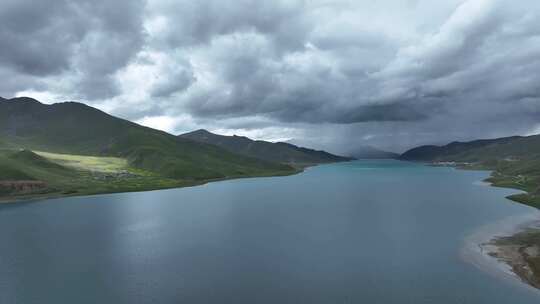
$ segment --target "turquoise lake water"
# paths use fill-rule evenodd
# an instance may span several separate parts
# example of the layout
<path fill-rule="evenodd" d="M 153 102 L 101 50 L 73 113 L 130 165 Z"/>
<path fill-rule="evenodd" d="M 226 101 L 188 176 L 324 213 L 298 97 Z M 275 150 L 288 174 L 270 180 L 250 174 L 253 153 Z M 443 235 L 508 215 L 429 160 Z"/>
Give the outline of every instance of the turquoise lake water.
<path fill-rule="evenodd" d="M 481 227 L 508 217 L 532 213 L 532 209 L 504 199 L 512 190 L 481 186 L 478 182 L 489 175 L 485 172 L 472 172 L 394 161 L 358 161 L 314 167 L 296 176 L 231 180 L 190 188 L 60 199 L 0 206 L 0 303 L 44 304 L 75 303 L 333 303 L 463 303 L 540 304 L 539 293 L 481 270 L 461 257 L 464 239 Z"/>

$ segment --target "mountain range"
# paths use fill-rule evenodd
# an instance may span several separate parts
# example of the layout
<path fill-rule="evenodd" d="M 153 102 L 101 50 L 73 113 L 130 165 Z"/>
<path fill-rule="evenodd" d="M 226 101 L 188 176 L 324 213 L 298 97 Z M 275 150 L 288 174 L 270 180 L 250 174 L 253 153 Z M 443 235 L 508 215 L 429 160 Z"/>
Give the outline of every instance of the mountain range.
<path fill-rule="evenodd" d="M 320 151 L 296 146 L 289 143 L 259 141 L 240 136 L 227 136 L 215 134 L 205 130 L 199 130 L 177 136 L 118 118 L 81 103 L 69 102 L 47 105 L 31 98 L 22 97 L 10 99 L 0 98 L 0 196 L 57 194 L 85 194 L 156 189 L 190 185 L 218 179 L 257 176 L 268 176 L 294 174 L 309 165 L 346 161 L 354 159 Z M 443 146 L 427 145 L 414 148 L 399 156 L 399 160 L 428 162 L 438 165 L 453 165 L 470 169 L 485 169 L 494 171 L 489 181 L 498 186 L 518 188 L 528 192 L 512 196 L 514 200 L 540 207 L 540 135 L 528 136 L 519 136 L 451 143 Z M 396 158 L 394 154 L 371 148 L 363 148 L 352 154 L 358 158 Z"/>
<path fill-rule="evenodd" d="M 16 180 L 39 181 L 47 183 L 46 192 L 92 193 L 130 191 L 173 187 L 219 179 L 240 177 L 294 174 L 301 169 L 296 165 L 315 164 L 351 160 L 321 151 L 317 151 L 285 144 L 256 143 L 265 147 L 279 147 L 284 157 L 273 157 L 262 149 L 255 153 L 244 153 L 184 136 L 176 136 L 121 119 L 81 103 L 69 102 L 46 105 L 32 98 L 22 97 L 10 99 L 0 98 L 0 194 L 12 192 L 14 185 L 5 183 Z M 35 184 L 28 182 L 26 186 Z"/>
<path fill-rule="evenodd" d="M 516 136 L 493 139 L 486 139 L 467 142 L 455 142 L 442 146 L 428 145 L 417 147 L 407 151 L 400 156 L 400 159 L 407 160 L 436 161 L 447 161 L 449 160 L 467 162 L 484 162 L 490 160 L 496 160 L 513 158 L 518 159 L 529 159 L 538 157 L 540 154 L 540 135 L 523 137 L 521 136 Z"/>
<path fill-rule="evenodd" d="M 171 135 L 167 133 L 138 125 L 129 121 L 117 118 L 81 103 L 69 102 L 47 105 L 30 98 L 17 98 L 0 102 L 0 141 L 5 146 L 58 153 L 103 156 L 113 156 L 126 158 L 133 167 L 158 173 L 171 178 L 186 178 L 199 179 L 218 178 L 262 172 L 268 170 L 291 170 L 289 166 L 267 162 L 230 153 L 215 146 L 198 143 Z"/>
<path fill-rule="evenodd" d="M 527 193 L 514 195 L 509 198 L 540 208 L 540 134 L 532 136 L 516 136 L 493 139 L 478 140 L 467 142 L 453 142 L 447 145 L 441 146 L 429 145 L 417 147 L 407 151 L 400 156 L 400 160 L 429 162 L 441 165 L 456 165 L 464 168 L 493 170 L 492 176 L 488 180 L 496 186 L 511 187 L 527 191 Z"/>

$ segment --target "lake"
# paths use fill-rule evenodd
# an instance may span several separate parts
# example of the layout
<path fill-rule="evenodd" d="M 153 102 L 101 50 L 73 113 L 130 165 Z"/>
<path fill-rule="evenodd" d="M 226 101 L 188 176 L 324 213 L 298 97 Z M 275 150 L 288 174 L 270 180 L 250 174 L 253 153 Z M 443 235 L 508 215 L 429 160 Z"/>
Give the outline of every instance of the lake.
<path fill-rule="evenodd" d="M 491 303 L 540 303 L 540 294 L 519 283 L 514 283 L 482 270 L 461 257 L 465 238 L 482 227 L 508 217 L 530 214 L 533 209 L 504 199 L 512 190 L 482 186 L 480 182 L 489 173 L 431 167 L 406 162 L 373 160 L 317 166 L 295 176 L 230 180 L 191 188 L 58 199 L 0 206 L 0 303 L 44 304 L 53 303 L 281 303 Z"/>

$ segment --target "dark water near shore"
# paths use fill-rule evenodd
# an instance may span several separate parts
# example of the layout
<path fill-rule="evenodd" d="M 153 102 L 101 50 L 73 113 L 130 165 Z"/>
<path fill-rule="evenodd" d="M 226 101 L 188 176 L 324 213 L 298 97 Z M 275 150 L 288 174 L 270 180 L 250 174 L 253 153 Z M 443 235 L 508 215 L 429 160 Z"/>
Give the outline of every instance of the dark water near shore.
<path fill-rule="evenodd" d="M 360 161 L 312 168 L 296 176 L 225 181 L 198 187 L 162 191 L 69 198 L 32 203 L 0 206 L 0 303 L 46 304 L 51 303 L 258 303 L 502 303 L 540 303 L 540 294 L 485 273 L 459 257 L 464 238 L 482 226 L 506 217 L 529 213 L 532 209 L 503 199 L 511 190 L 480 186 L 476 182 L 486 177 L 487 173 L 428 167 L 394 161 Z"/>

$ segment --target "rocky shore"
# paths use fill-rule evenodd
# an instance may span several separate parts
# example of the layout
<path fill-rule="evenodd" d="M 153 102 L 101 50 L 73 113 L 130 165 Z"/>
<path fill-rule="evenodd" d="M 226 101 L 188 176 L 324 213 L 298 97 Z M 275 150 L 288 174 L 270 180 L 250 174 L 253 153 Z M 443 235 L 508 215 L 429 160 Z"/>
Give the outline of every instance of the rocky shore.
<path fill-rule="evenodd" d="M 533 227 L 519 232 L 513 235 L 509 236 L 496 237 L 489 242 L 482 245 L 486 251 L 487 254 L 495 258 L 499 261 L 508 265 L 515 274 L 524 282 L 536 288 L 540 289 L 540 223 Z"/>
<path fill-rule="evenodd" d="M 540 254 L 540 211 L 533 210 L 531 213 L 508 217 L 479 228 L 465 239 L 464 245 L 461 255 L 463 259 L 490 274 L 510 282 L 521 282 L 540 294 L 540 274 L 539 270 Z"/>

